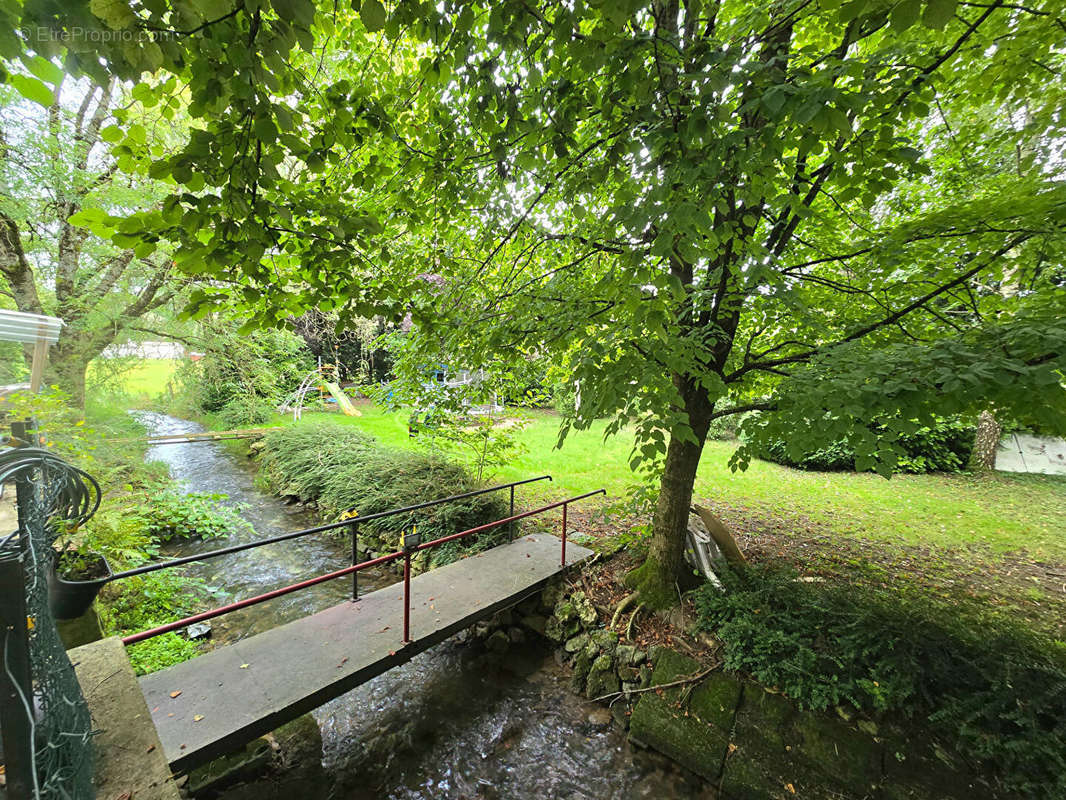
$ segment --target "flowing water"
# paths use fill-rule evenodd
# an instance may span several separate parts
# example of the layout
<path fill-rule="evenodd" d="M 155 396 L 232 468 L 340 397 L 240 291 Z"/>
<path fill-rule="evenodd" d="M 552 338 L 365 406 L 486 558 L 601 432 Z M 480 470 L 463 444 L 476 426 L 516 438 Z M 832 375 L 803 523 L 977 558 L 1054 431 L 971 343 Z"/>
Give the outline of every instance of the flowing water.
<path fill-rule="evenodd" d="M 435 798 L 542 799 L 711 798 L 710 788 L 662 757 L 630 747 L 622 731 L 604 722 L 602 709 L 571 694 L 565 674 L 547 649 L 530 644 L 512 648 L 502 662 L 456 636 L 313 712 L 323 734 L 323 759 L 334 797 L 354 800 Z M 194 553 L 318 524 L 320 520 L 255 488 L 250 466 L 215 442 L 153 446 L 148 458 L 164 461 L 188 491 L 220 492 L 245 505 L 242 515 L 254 526 L 255 533 L 239 532 L 228 539 L 184 543 L 170 555 Z M 241 599 L 350 564 L 349 543 L 342 538 L 314 535 L 189 565 L 188 572 L 221 592 L 227 601 Z M 212 640 L 217 646 L 264 630 L 349 599 L 351 583 L 344 577 L 213 620 Z M 203 431 L 199 424 L 152 412 L 135 412 L 152 435 Z M 390 573 L 360 574 L 360 592 L 371 591 L 395 580 Z"/>

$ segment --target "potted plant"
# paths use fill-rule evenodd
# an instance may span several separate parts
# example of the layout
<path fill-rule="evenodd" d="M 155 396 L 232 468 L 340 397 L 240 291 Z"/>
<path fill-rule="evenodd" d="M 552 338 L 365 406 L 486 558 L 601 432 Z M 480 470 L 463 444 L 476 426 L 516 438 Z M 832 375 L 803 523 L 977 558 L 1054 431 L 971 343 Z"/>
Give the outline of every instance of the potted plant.
<path fill-rule="evenodd" d="M 113 572 L 106 558 L 101 554 L 81 549 L 71 542 L 54 551 L 52 567 L 48 573 L 48 590 L 49 606 L 56 619 L 75 619 L 86 613 L 102 587 L 113 577 Z"/>

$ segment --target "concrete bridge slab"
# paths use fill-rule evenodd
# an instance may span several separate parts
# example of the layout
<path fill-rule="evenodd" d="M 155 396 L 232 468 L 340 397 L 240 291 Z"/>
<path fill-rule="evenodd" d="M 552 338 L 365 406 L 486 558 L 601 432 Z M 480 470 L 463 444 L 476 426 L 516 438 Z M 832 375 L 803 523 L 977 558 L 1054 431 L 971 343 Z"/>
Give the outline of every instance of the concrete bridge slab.
<path fill-rule="evenodd" d="M 540 589 L 548 579 L 561 571 L 559 539 L 539 532 L 420 575 L 411 581 L 411 643 L 402 643 L 403 586 L 401 582 L 363 596 L 356 603 L 348 602 L 235 643 L 170 668 L 140 678 L 141 687 L 171 768 L 177 772 L 188 770 L 238 748 L 413 657 L 473 623 L 517 603 Z M 567 543 L 567 567 L 592 556 L 591 550 Z"/>

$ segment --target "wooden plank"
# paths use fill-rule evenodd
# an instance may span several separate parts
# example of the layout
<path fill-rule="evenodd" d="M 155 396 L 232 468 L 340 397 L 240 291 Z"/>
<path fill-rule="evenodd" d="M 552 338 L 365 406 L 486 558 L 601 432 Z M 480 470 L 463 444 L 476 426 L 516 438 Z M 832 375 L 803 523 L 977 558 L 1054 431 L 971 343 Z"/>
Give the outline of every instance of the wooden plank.
<path fill-rule="evenodd" d="M 152 444 L 184 443 L 202 441 L 215 441 L 226 439 L 259 438 L 272 431 L 280 430 L 278 426 L 264 428 L 248 429 L 238 429 L 222 431 L 210 431 L 159 435 L 144 437 L 113 438 L 105 441 L 115 443 L 144 442 Z"/>
<path fill-rule="evenodd" d="M 141 686 L 171 767 L 176 771 L 186 771 L 233 750 L 373 678 L 472 624 L 526 598 L 561 570 L 559 539 L 539 532 L 421 575 L 412 580 L 411 633 L 414 642 L 402 644 L 403 587 L 398 583 L 343 604 L 221 648 L 197 658 L 141 678 Z M 590 550 L 568 543 L 567 566 L 593 555 Z"/>

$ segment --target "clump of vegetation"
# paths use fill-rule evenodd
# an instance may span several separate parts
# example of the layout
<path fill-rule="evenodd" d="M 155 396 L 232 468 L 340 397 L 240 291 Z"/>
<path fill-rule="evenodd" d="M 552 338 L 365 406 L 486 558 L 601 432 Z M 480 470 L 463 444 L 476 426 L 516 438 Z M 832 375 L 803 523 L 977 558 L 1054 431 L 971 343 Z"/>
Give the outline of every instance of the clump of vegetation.
<path fill-rule="evenodd" d="M 896 441 L 902 451 L 894 467 L 895 472 L 916 474 L 932 472 L 958 472 L 966 466 L 973 448 L 975 430 L 973 425 L 959 420 L 942 420 L 908 434 L 901 434 Z M 820 471 L 851 471 L 855 469 L 856 455 L 855 448 L 845 440 L 831 441 L 816 450 L 796 453 L 783 439 L 773 439 L 765 444 L 763 454 L 766 460 L 800 469 Z"/>
<path fill-rule="evenodd" d="M 260 477 L 267 486 L 280 494 L 295 497 L 304 502 L 320 502 L 329 480 L 339 469 L 360 461 L 363 455 L 377 444 L 372 436 L 348 427 L 343 427 L 327 422 L 313 421 L 267 433 L 263 440 Z"/>
<path fill-rule="evenodd" d="M 365 452 L 359 461 L 350 463 L 334 474 L 327 483 L 321 501 L 323 508 L 335 513 L 354 508 L 362 516 L 455 494 L 460 494 L 481 488 L 481 484 L 465 466 L 430 453 L 384 448 L 376 448 Z M 425 542 L 507 517 L 508 507 L 500 493 L 488 493 L 382 519 L 367 526 L 390 550 L 399 547 L 402 532 L 416 526 Z M 432 565 L 448 563 L 467 554 L 489 548 L 506 540 L 508 533 L 504 526 L 432 549 L 430 559 Z"/>
<path fill-rule="evenodd" d="M 776 567 L 755 566 L 723 575 L 724 591 L 705 586 L 696 595 L 700 627 L 721 639 L 726 668 L 750 674 L 764 685 L 777 687 L 806 707 L 820 710 L 844 704 L 874 715 L 890 713 L 928 722 L 935 734 L 952 743 L 961 756 L 990 770 L 1008 791 L 1048 800 L 1065 796 L 1066 782 L 1066 648 L 1030 630 L 1016 620 L 975 605 L 942 602 L 875 588 L 801 582 L 795 572 Z"/>
<path fill-rule="evenodd" d="M 481 484 L 466 467 L 437 454 L 380 447 L 373 437 L 335 424 L 319 423 L 283 428 L 264 437 L 261 475 L 277 492 L 315 502 L 327 514 L 339 517 L 347 513 L 362 516 L 481 488 Z M 402 532 L 417 526 L 424 542 L 505 517 L 509 508 L 499 494 L 486 494 L 383 519 L 360 527 L 361 540 L 391 551 L 398 548 Z M 468 540 L 448 544 L 434 550 L 431 563 L 440 564 L 500 542 L 507 531 L 494 530 Z"/>
<path fill-rule="evenodd" d="M 259 330 L 249 334 L 239 334 L 231 327 L 219 322 L 211 332 L 210 346 L 199 361 L 184 363 L 180 369 L 178 377 L 183 389 L 183 403 L 198 412 L 219 413 L 234 424 L 261 424 L 255 420 L 266 421 L 262 413 L 296 388 L 305 375 L 315 367 L 315 361 L 302 338 L 287 330 Z"/>
<path fill-rule="evenodd" d="M 223 504 L 229 497 L 221 493 L 193 492 L 183 493 L 172 488 L 168 488 L 152 496 L 151 502 L 145 505 L 138 517 L 144 531 L 153 542 L 167 542 L 177 539 L 207 539 L 220 537 L 239 531 L 251 531 L 251 525 L 240 515 L 246 504 Z"/>
<path fill-rule="evenodd" d="M 154 627 L 194 613 L 199 603 L 208 596 L 209 590 L 200 582 L 172 571 L 167 570 L 129 578 L 120 582 L 109 584 L 102 590 L 98 607 L 102 627 L 106 635 L 127 635 Z M 128 647 L 127 652 L 136 673 L 141 675 L 171 666 L 198 655 L 201 649 L 200 645 L 174 632 L 155 637 Z"/>
<path fill-rule="evenodd" d="M 271 421 L 275 412 L 275 405 L 264 398 L 249 396 L 239 396 L 230 400 L 219 410 L 217 415 L 220 421 L 230 428 L 238 428 L 251 425 L 263 425 Z"/>

